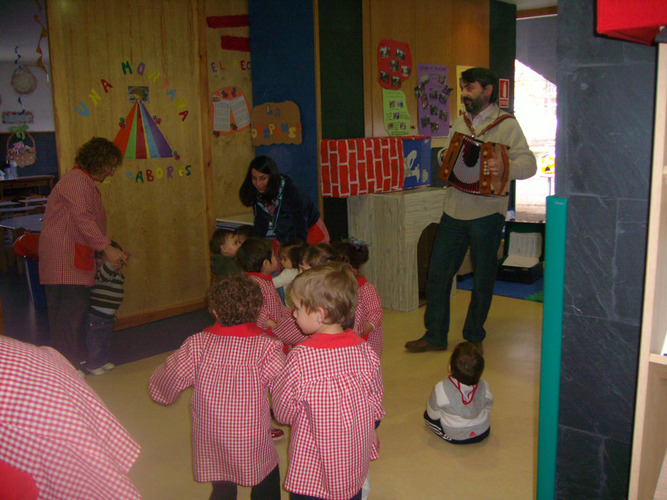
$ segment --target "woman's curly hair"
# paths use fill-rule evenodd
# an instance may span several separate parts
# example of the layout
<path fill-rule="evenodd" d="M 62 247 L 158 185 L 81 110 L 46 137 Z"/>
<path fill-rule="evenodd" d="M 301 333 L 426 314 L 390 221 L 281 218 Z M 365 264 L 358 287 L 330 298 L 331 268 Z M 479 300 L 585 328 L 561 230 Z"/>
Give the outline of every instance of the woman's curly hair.
<path fill-rule="evenodd" d="M 259 285 L 244 273 L 234 273 L 222 277 L 210 287 L 208 294 L 208 302 L 209 310 L 215 315 L 217 322 L 226 327 L 256 322 L 263 302 L 263 297 Z"/>
<path fill-rule="evenodd" d="M 109 168 L 117 168 L 122 162 L 123 154 L 119 148 L 112 142 L 104 138 L 98 137 L 94 137 L 79 148 L 75 160 L 77 166 L 93 175 L 97 175 L 103 173 Z"/>

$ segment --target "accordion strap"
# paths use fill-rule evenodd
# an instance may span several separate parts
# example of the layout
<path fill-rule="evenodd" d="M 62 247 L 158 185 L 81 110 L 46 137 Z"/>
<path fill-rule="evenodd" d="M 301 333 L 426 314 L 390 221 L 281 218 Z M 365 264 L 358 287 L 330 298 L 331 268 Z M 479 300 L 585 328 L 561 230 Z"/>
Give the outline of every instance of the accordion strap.
<path fill-rule="evenodd" d="M 510 118 L 515 119 L 515 116 L 510 114 L 505 114 L 498 117 L 480 132 L 476 133 L 470 120 L 468 116 L 465 114 L 463 114 L 464 120 L 473 137 L 480 136 L 484 135 L 485 133 L 496 126 L 503 121 Z"/>

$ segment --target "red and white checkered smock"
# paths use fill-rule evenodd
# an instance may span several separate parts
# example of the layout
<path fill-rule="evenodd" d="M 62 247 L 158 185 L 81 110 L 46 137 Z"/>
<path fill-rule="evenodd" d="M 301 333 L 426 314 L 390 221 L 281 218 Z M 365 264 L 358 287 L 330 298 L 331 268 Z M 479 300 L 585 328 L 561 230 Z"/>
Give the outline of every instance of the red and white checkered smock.
<path fill-rule="evenodd" d="M 271 329 L 272 333 L 286 345 L 291 347 L 309 338 L 309 336 L 304 335 L 298 326 L 294 317 L 292 316 L 283 319 L 276 327 Z"/>
<path fill-rule="evenodd" d="M 89 173 L 76 167 L 58 181 L 48 197 L 39 243 L 39 275 L 41 284 L 64 284 L 93 286 L 96 269 L 95 265 L 94 252 L 102 250 L 110 244 L 110 240 L 106 235 L 106 215 L 102 202 L 101 195 Z"/>
<path fill-rule="evenodd" d="M 41 499 L 138 499 L 141 495 L 126 474 L 139 455 L 140 448 L 96 394 L 63 356 L 51 348 L 34 346 L 0 335 L 0 461 L 29 474 L 33 477 Z"/>
<path fill-rule="evenodd" d="M 380 296 L 376 288 L 362 276 L 358 276 L 357 280 L 359 288 L 358 291 L 358 304 L 355 314 L 354 331 L 368 342 L 379 357 L 381 357 L 382 351 L 382 325 L 383 315 Z M 364 335 L 364 329 L 366 321 L 373 325 L 373 329 L 368 335 Z"/>
<path fill-rule="evenodd" d="M 245 273 L 259 284 L 263 298 L 263 303 L 256 324 L 263 329 L 267 328 L 267 321 L 270 319 L 277 323 L 281 320 L 292 315 L 292 310 L 283 304 L 272 280 L 272 276 L 268 276 L 262 273 L 250 272 Z"/>
<path fill-rule="evenodd" d="M 283 367 L 285 361 L 281 342 L 266 336 L 255 324 L 249 323 L 225 328 L 218 323 L 190 337 L 151 375 L 149 386 L 151 399 L 163 404 L 173 404 L 185 388 L 194 387 L 191 401 L 194 480 L 199 482 L 230 481 L 243 486 L 253 486 L 265 478 L 278 464 L 278 456 L 270 436 L 271 422 L 268 394 L 274 380 Z"/>
<path fill-rule="evenodd" d="M 287 357 L 285 368 L 276 381 L 273 393 L 273 407 L 276 420 L 292 426 L 289 454 L 289 466 L 284 487 L 290 492 L 332 500 L 348 500 L 360 490 L 368 473 L 369 461 L 378 458 L 378 444 L 375 437 L 375 422 L 381 420 L 385 413 L 382 405 L 383 387 L 379 358 L 368 344 L 350 329 L 340 334 L 328 334 L 318 333 L 294 347 Z"/>

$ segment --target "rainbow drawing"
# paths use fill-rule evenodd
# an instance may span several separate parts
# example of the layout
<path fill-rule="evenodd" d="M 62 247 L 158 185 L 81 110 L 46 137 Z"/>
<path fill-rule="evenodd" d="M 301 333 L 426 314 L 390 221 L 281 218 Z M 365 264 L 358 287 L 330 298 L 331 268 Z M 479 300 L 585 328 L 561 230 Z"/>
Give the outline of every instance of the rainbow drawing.
<path fill-rule="evenodd" d="M 143 102 L 136 102 L 131 109 L 114 140 L 114 144 L 122 150 L 125 159 L 131 159 L 167 158 L 173 156 L 173 151 L 152 117 Z"/>

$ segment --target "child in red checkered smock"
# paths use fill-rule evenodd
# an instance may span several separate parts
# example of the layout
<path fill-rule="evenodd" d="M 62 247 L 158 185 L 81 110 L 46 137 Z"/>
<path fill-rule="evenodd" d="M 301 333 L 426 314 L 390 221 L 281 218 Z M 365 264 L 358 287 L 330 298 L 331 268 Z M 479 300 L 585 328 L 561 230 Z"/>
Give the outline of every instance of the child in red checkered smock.
<path fill-rule="evenodd" d="M 129 470 L 139 455 L 140 447 L 73 367 L 63 356 L 52 348 L 36 346 L 0 335 L 0 498 L 30 498 L 80 500 L 99 499 L 140 499 L 141 495 L 128 476 Z"/>
<path fill-rule="evenodd" d="M 383 316 L 380 296 L 377 290 L 360 272 L 361 267 L 368 261 L 369 257 L 368 245 L 364 242 L 352 238 L 348 241 L 335 242 L 334 247 L 354 269 L 358 284 L 358 303 L 355 316 L 354 331 L 368 342 L 380 358 L 382 351 L 382 324 Z"/>
<path fill-rule="evenodd" d="M 289 453 L 289 466 L 284 487 L 291 492 L 291 499 L 313 498 L 331 500 L 360 499 L 362 486 L 368 473 L 370 460 L 376 459 L 379 445 L 375 431 L 376 424 L 385 414 L 382 404 L 383 386 L 379 358 L 370 346 L 353 331 L 343 327 L 353 323 L 357 296 L 357 283 L 350 266 L 342 263 L 333 263 L 316 267 L 299 274 L 290 287 L 291 298 L 295 306 L 294 314 L 299 327 L 309 338 L 294 347 L 288 355 L 285 367 L 276 380 L 273 395 L 274 412 L 277 420 L 292 425 Z"/>
<path fill-rule="evenodd" d="M 151 398 L 162 404 L 173 404 L 184 389 L 194 387 L 191 401 L 194 479 L 199 482 L 213 482 L 212 499 L 236 498 L 237 485 L 253 486 L 253 498 L 280 499 L 280 479 L 277 454 L 271 439 L 271 420 L 268 393 L 272 388 L 275 378 L 285 364 L 281 342 L 265 335 L 255 322 L 263 301 L 259 287 L 243 273 L 223 276 L 209 291 L 209 307 L 217 322 L 207 329 L 188 338 L 151 376 L 149 386 Z"/>
<path fill-rule="evenodd" d="M 242 269 L 260 286 L 264 300 L 256 323 L 261 329 L 273 328 L 284 319 L 290 317 L 292 312 L 290 308 L 284 305 L 273 283 L 272 273 L 277 270 L 278 264 L 269 241 L 252 237 L 244 241 L 237 251 L 236 259 Z"/>

